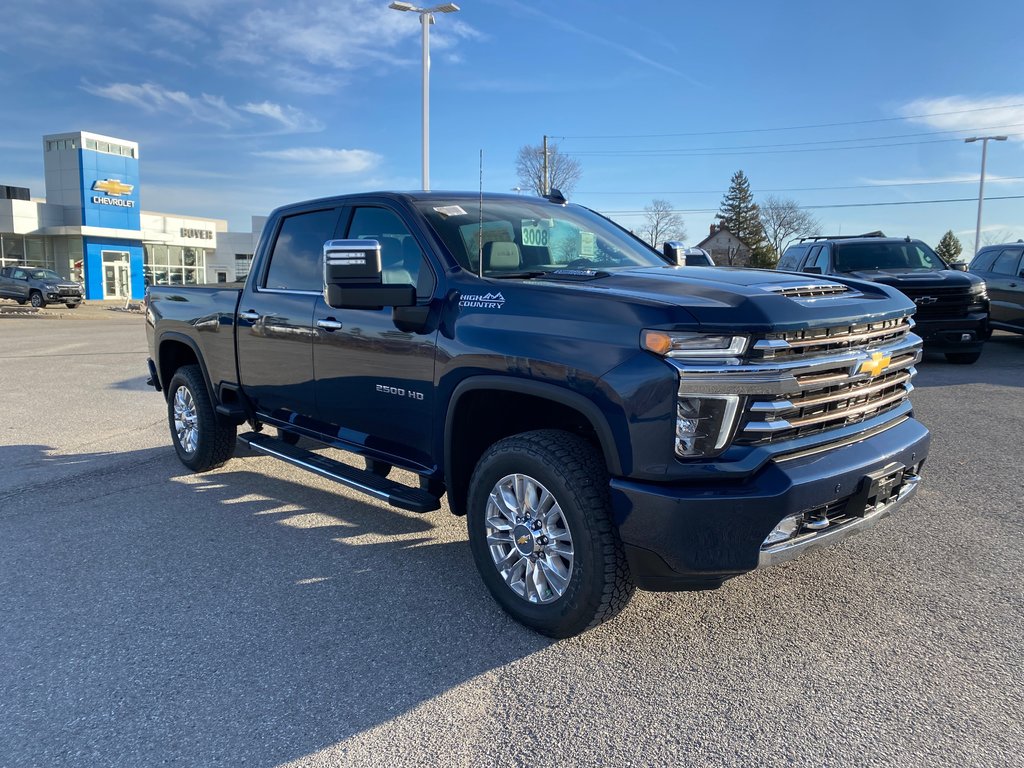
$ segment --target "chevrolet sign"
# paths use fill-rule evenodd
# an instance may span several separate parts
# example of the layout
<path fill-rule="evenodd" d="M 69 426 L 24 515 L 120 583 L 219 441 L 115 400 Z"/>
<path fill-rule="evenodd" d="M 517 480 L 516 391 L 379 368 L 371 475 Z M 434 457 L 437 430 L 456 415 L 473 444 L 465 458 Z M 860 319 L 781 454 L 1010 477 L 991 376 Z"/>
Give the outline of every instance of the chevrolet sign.
<path fill-rule="evenodd" d="M 96 191 L 103 192 L 105 196 L 94 195 L 91 199 L 92 203 L 99 205 L 105 205 L 126 208 L 135 208 L 135 200 L 121 199 L 121 195 L 131 195 L 134 189 L 134 185 L 128 184 L 115 179 L 95 180 L 92 189 Z"/>

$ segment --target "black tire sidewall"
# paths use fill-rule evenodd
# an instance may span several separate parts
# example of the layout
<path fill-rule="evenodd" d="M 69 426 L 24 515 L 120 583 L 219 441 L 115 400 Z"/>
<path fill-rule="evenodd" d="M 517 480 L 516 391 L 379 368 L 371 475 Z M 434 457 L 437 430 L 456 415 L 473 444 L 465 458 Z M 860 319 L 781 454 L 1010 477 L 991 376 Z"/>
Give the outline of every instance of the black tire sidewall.
<path fill-rule="evenodd" d="M 481 459 L 474 474 L 469 493 L 467 522 L 471 550 L 483 581 L 499 604 L 518 621 L 546 635 L 554 637 L 566 637 L 585 630 L 600 607 L 604 583 L 603 543 L 592 519 L 593 514 L 608 514 L 606 509 L 591 509 L 594 499 L 581 494 L 575 479 L 550 457 L 545 461 L 542 448 L 519 440 L 519 436 L 498 442 Z M 495 564 L 486 541 L 486 511 L 489 492 L 500 479 L 516 473 L 528 475 L 544 485 L 559 503 L 572 537 L 574 556 L 569 586 L 561 597 L 550 603 L 539 604 L 531 603 L 518 595 L 507 585 Z M 595 490 L 607 506 L 607 486 Z M 591 478 L 593 483 L 603 483 L 605 478 Z"/>
<path fill-rule="evenodd" d="M 216 423 L 216 416 L 203 379 L 201 371 L 197 366 L 185 366 L 176 371 L 168 386 L 168 420 L 173 445 L 180 460 L 187 467 L 195 471 L 204 471 L 214 466 L 213 460 Z M 189 453 L 180 443 L 174 421 L 174 399 L 179 388 L 184 386 L 188 390 L 196 407 L 198 436 L 196 451 Z"/>

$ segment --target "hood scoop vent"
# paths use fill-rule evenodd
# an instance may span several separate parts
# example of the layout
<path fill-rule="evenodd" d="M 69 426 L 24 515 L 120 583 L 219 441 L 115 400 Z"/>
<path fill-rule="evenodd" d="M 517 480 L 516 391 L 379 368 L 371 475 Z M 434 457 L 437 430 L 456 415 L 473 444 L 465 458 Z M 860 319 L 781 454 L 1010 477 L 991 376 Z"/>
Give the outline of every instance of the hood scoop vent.
<path fill-rule="evenodd" d="M 812 298 L 837 295 L 849 292 L 851 289 L 844 285 L 833 283 L 825 283 L 821 284 L 811 284 L 795 286 L 765 286 L 763 290 L 791 298 Z"/>

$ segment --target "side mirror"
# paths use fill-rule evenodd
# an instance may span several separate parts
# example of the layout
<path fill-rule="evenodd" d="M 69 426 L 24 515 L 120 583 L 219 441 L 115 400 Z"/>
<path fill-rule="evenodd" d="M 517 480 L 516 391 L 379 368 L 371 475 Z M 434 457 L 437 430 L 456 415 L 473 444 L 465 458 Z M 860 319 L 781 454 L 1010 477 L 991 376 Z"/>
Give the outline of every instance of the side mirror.
<path fill-rule="evenodd" d="M 331 240 L 323 244 L 324 301 L 333 308 L 376 309 L 384 307 L 414 306 L 416 302 L 415 285 L 386 285 L 382 281 L 381 248 L 377 240 Z"/>
<path fill-rule="evenodd" d="M 666 241 L 663 245 L 663 254 L 668 262 L 674 265 L 681 265 L 685 264 L 685 254 L 686 246 L 683 242 L 677 241 Z"/>
<path fill-rule="evenodd" d="M 949 264 L 950 269 L 957 271 L 961 271 L 965 272 L 968 271 L 968 264 L 964 262 L 960 261 L 956 261 Z"/>
<path fill-rule="evenodd" d="M 803 271 L 809 274 L 813 274 L 822 275 L 822 268 L 817 266 L 806 267 Z"/>

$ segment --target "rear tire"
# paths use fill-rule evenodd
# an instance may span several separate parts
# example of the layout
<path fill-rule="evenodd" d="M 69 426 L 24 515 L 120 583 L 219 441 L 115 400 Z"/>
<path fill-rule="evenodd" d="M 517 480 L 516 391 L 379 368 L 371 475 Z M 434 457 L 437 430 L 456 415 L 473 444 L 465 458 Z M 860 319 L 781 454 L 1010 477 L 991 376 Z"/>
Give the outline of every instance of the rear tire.
<path fill-rule="evenodd" d="M 237 429 L 236 425 L 222 421 L 215 412 L 200 366 L 194 364 L 180 367 L 171 379 L 168 388 L 168 417 L 172 441 L 179 458 L 184 465 L 196 472 L 203 472 L 219 467 L 232 457 L 235 448 Z"/>
<path fill-rule="evenodd" d="M 952 364 L 968 365 L 976 363 L 979 359 L 981 355 L 981 351 L 966 353 L 967 352 L 952 353 L 945 353 L 945 356 L 948 362 Z"/>
<path fill-rule="evenodd" d="M 615 616 L 627 605 L 635 589 L 617 531 L 612 522 L 608 474 L 601 455 L 589 442 L 569 433 L 552 429 L 519 434 L 499 441 L 486 451 L 473 471 L 468 496 L 468 529 L 471 549 L 483 581 L 502 608 L 516 620 L 542 634 L 556 638 L 571 637 Z"/>

